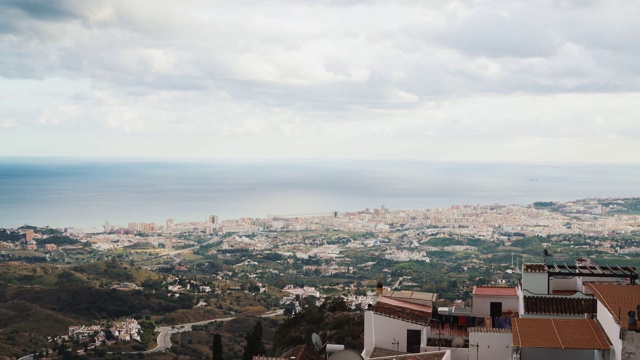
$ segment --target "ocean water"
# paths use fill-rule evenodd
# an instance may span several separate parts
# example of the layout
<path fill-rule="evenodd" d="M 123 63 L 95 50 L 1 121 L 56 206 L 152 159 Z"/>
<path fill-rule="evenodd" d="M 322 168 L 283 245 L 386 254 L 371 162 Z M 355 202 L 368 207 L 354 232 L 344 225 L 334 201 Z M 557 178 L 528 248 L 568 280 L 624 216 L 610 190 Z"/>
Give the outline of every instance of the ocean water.
<path fill-rule="evenodd" d="M 162 225 L 168 217 L 177 222 L 190 221 L 204 221 L 211 214 L 217 214 L 221 220 L 245 217 L 264 217 L 268 215 L 321 214 L 333 211 L 351 211 L 384 206 L 391 209 L 422 209 L 463 204 L 529 204 L 535 201 L 563 201 L 594 197 L 640 197 L 640 164 L 548 164 L 458 163 L 415 161 L 275 161 L 263 162 L 191 161 L 177 162 L 44 158 L 0 158 L 0 227 L 16 227 L 26 224 L 41 226 L 86 228 L 103 224 L 106 219 L 113 225 L 125 225 L 129 222 L 155 222 Z"/>

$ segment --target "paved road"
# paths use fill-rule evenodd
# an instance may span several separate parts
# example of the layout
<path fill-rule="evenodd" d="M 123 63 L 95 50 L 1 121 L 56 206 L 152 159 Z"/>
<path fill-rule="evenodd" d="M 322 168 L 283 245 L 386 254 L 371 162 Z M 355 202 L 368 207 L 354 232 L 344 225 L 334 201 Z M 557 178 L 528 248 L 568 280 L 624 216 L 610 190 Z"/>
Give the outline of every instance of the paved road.
<path fill-rule="evenodd" d="M 177 333 L 192 331 L 193 326 L 203 325 L 214 322 L 223 322 L 231 320 L 235 318 L 235 317 L 228 317 L 208 320 L 197 322 L 174 325 L 175 326 L 167 326 L 156 328 L 156 331 L 160 332 L 157 339 L 157 347 L 151 350 L 145 351 L 147 353 L 161 352 L 166 350 L 171 347 L 171 335 Z M 281 315 L 283 315 L 283 310 L 277 310 L 265 313 L 259 317 L 271 317 Z"/>

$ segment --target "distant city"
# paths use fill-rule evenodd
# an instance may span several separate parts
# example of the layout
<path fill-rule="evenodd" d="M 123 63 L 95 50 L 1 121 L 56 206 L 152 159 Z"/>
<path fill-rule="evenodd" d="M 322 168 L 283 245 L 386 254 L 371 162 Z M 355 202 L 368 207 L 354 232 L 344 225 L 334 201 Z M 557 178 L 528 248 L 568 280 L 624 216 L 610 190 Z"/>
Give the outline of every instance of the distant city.
<path fill-rule="evenodd" d="M 609 294 L 621 285 L 637 285 L 640 248 L 640 198 L 596 198 L 559 202 L 543 201 L 525 205 L 460 205 L 419 210 L 395 210 L 386 207 L 311 215 L 271 215 L 265 218 L 244 218 L 221 221 L 215 213 L 200 221 L 178 222 L 168 218 L 164 224 L 135 222 L 120 226 L 106 221 L 102 226 L 88 229 L 39 227 L 30 224 L 14 229 L 0 229 L 0 262 L 6 299 L 24 299 L 19 289 L 27 288 L 34 298 L 25 300 L 37 309 L 53 307 L 69 318 L 42 336 L 39 355 L 47 352 L 104 355 L 114 351 L 127 352 L 194 354 L 193 335 L 207 339 L 224 329 L 223 322 L 257 323 L 249 316 L 274 317 L 273 331 L 287 332 L 290 316 L 312 317 L 315 311 L 344 311 L 354 318 L 353 341 L 338 335 L 337 340 L 359 350 L 365 359 L 385 359 L 393 354 L 424 353 L 425 359 L 450 359 L 455 349 L 464 349 L 464 357 L 474 352 L 474 343 L 483 341 L 504 355 L 525 354 L 535 341 L 516 337 L 531 327 L 578 326 L 581 337 L 596 336 L 579 345 L 603 353 L 611 348 L 603 342 L 592 346 L 593 341 L 618 334 L 624 321 L 615 310 L 598 309 L 598 319 L 612 316 L 617 325 L 602 323 L 605 329 L 589 334 L 582 330 L 594 324 L 596 302 L 613 301 Z M 232 326 L 225 334 L 226 359 L 239 358 L 238 330 Z M 0 334 L 13 353 L 24 354 L 25 338 Z M 274 352 L 299 343 L 300 339 L 277 340 L 269 339 Z M 640 298 L 637 286 L 628 286 L 622 291 L 630 297 L 624 307 Z M 565 342 L 575 341 L 568 331 L 560 331 L 557 336 Z M 492 351 L 478 350 L 478 359 L 491 359 Z M 7 329 L 14 329 L 13 320 L 0 313 Z M 53 289 L 58 297 L 37 294 Z M 196 354 L 205 356 L 208 346 Z M 38 324 L 51 322 L 44 316 Z M 76 300 L 81 292 L 86 301 Z M 532 339 L 544 337 L 533 333 Z"/>
<path fill-rule="evenodd" d="M 378 208 L 347 212 L 334 212 L 322 215 L 271 215 L 266 218 L 244 218 L 220 221 L 217 215 L 210 215 L 207 220 L 176 223 L 173 219 L 167 219 L 165 224 L 134 222 L 124 225 L 113 225 L 106 221 L 103 226 L 86 229 L 66 228 L 60 230 L 92 244 L 95 249 L 102 251 L 129 246 L 140 241 L 148 242 L 149 238 L 140 238 L 135 234 L 144 233 L 155 234 L 152 244 L 169 249 L 186 245 L 190 241 L 178 239 L 176 235 L 188 233 L 195 234 L 222 235 L 232 233 L 244 233 L 314 231 L 374 232 L 379 233 L 394 231 L 420 231 L 427 234 L 447 233 L 462 236 L 471 236 L 492 241 L 509 238 L 504 233 L 517 233 L 523 236 L 543 236 L 565 234 L 580 234 L 594 236 L 603 236 L 619 233 L 627 233 L 640 230 L 640 215 L 619 211 L 625 209 L 625 205 L 636 199 L 588 199 L 565 202 L 531 204 L 527 205 L 458 205 L 421 210 L 391 210 L 382 205 Z M 258 236 L 245 243 L 241 241 L 227 246 L 260 250 L 271 247 L 273 243 L 265 237 Z M 609 252 L 640 252 L 640 247 L 617 249 L 613 241 L 601 243 L 597 250 Z M 402 251 L 397 257 L 411 259 L 413 255 Z"/>

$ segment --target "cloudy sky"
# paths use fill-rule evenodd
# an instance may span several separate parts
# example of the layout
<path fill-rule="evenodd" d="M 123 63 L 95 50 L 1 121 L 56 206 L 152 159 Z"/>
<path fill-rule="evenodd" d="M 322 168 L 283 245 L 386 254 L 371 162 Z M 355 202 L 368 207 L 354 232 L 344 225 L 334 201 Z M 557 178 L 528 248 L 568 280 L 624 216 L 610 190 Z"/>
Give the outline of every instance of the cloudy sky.
<path fill-rule="evenodd" d="M 0 13 L 0 156 L 70 156 L 244 159 L 325 158 L 423 159 L 467 161 L 531 161 L 640 162 L 640 2 L 623 0 L 491 1 L 401 1 L 315 0 L 232 1 L 160 0 L 138 1 L 35 0 L 1 0 Z"/>

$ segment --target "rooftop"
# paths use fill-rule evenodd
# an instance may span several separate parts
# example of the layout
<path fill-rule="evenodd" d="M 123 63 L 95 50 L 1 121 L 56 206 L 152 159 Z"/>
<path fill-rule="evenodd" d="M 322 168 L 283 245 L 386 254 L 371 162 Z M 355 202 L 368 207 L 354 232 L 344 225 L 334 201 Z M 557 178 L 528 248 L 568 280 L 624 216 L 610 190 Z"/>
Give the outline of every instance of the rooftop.
<path fill-rule="evenodd" d="M 639 275 L 635 268 L 630 266 L 626 266 L 622 267 L 617 265 L 599 265 L 587 259 L 577 259 L 575 265 L 561 264 L 552 264 L 530 263 L 524 264 L 523 269 L 524 272 L 537 272 L 541 273 L 546 272 L 551 277 L 564 276 L 578 274 L 590 277 L 615 278 L 624 278 L 629 279 L 632 283 L 638 280 Z"/>
<path fill-rule="evenodd" d="M 283 354 L 282 357 L 283 359 L 288 360 L 292 357 L 295 357 L 296 360 L 322 360 L 326 359 L 322 356 L 318 355 L 316 351 L 310 347 L 306 345 L 300 345 Z M 253 360 L 264 360 L 262 359 L 257 359 L 254 356 Z"/>
<path fill-rule="evenodd" d="M 516 287 L 501 287 L 485 286 L 481 287 L 479 286 L 475 286 L 473 292 L 474 296 L 478 295 L 483 296 L 517 296 Z"/>
<path fill-rule="evenodd" d="M 527 348 L 570 349 L 583 349 L 606 350 L 610 350 L 610 345 L 606 337 L 601 328 L 595 320 L 591 319 L 548 319 L 526 318 L 514 318 L 512 321 L 512 327 L 513 345 L 518 347 Z"/>
<path fill-rule="evenodd" d="M 390 350 L 375 347 L 371 355 L 370 359 L 375 359 L 382 360 L 386 359 L 395 360 L 399 359 L 408 360 L 439 360 L 443 359 L 446 354 L 446 351 L 437 351 L 425 353 L 406 353 Z"/>
<path fill-rule="evenodd" d="M 551 265 L 547 265 L 549 276 L 565 276 L 571 274 L 579 274 L 583 276 L 593 277 L 614 278 L 627 278 L 634 282 L 638 279 L 639 275 L 634 267 L 626 266 L 625 267 L 604 265 L 600 266 L 594 263 L 574 265 L 561 264 L 561 265 L 555 263 Z"/>
<path fill-rule="evenodd" d="M 435 301 L 437 297 L 434 293 L 423 292 L 411 291 L 384 291 L 383 296 L 392 298 L 410 300 L 433 301 Z"/>
<path fill-rule="evenodd" d="M 411 302 L 385 297 L 381 297 L 372 308 L 372 311 L 380 314 L 422 324 L 426 324 L 432 316 L 432 307 L 427 305 L 413 303 Z"/>
<path fill-rule="evenodd" d="M 636 285 L 621 285 L 594 283 L 588 283 L 587 286 L 594 294 L 598 301 L 600 301 L 620 324 L 621 328 L 628 329 L 628 311 L 632 310 L 637 312 L 637 307 L 640 303 L 640 286 Z"/>
<path fill-rule="evenodd" d="M 596 312 L 596 300 L 593 298 L 577 298 L 553 296 L 524 296 L 524 312 L 528 314 L 564 315 L 578 315 L 591 314 Z"/>
<path fill-rule="evenodd" d="M 524 272 L 545 272 L 548 270 L 545 264 L 541 264 L 535 263 L 537 264 L 524 264 Z"/>

